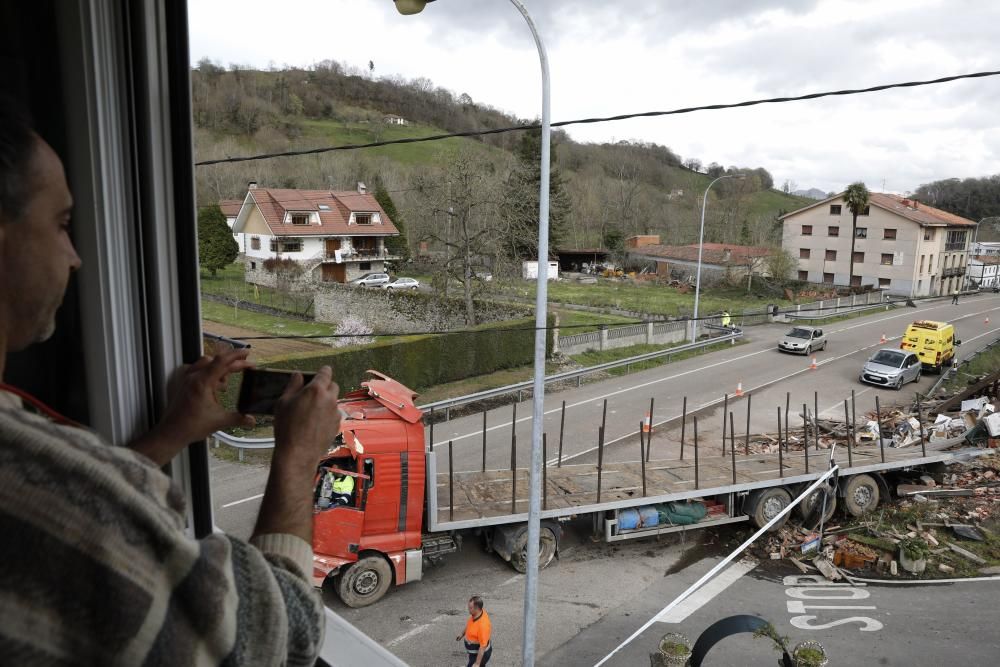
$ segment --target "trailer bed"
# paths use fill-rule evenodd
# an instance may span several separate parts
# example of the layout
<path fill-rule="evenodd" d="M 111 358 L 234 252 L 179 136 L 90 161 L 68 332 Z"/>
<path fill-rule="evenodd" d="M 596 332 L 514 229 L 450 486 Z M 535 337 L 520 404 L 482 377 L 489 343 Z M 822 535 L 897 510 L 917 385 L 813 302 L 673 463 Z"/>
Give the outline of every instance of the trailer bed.
<path fill-rule="evenodd" d="M 780 461 L 777 454 L 741 455 L 737 444 L 735 479 L 731 454 L 700 455 L 696 472 L 693 456 L 680 460 L 653 460 L 645 463 L 646 495 L 642 488 L 642 464 L 638 461 L 604 464 L 601 472 L 601 492 L 598 500 L 598 467 L 592 463 L 546 467 L 542 518 L 555 518 L 670 501 L 744 491 L 772 486 L 807 482 L 820 476 L 829 466 L 830 450 L 809 450 L 809 473 L 805 469 L 805 454 L 801 451 L 783 454 Z M 428 479 L 436 479 L 436 488 L 428 490 L 428 520 L 430 530 L 453 530 L 527 521 L 529 485 L 529 471 L 523 467 L 516 470 L 516 497 L 511 470 L 494 470 L 454 473 L 450 480 L 448 473 L 436 473 L 436 455 L 428 453 Z M 926 445 L 926 457 L 918 447 L 885 448 L 883 461 L 878 446 L 853 447 L 849 464 L 847 448 L 837 448 L 834 455 L 843 475 L 900 469 L 940 462 L 951 462 L 987 452 L 977 448 L 943 451 L 962 443 L 962 438 Z"/>

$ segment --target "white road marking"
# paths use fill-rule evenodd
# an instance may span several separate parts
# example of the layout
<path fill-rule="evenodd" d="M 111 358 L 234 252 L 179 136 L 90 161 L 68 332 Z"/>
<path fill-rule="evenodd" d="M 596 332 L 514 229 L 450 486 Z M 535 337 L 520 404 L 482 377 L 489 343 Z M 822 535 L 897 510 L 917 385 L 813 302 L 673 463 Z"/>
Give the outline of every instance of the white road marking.
<path fill-rule="evenodd" d="M 227 508 L 247 502 L 261 498 L 265 494 L 261 493 L 239 500 L 222 505 L 221 509 Z"/>
<path fill-rule="evenodd" d="M 756 561 L 743 560 L 735 563 L 718 576 L 711 580 L 682 602 L 665 614 L 661 614 L 656 617 L 656 621 L 664 623 L 681 623 L 689 616 L 720 594 L 747 573 L 753 570 L 758 565 Z"/>
<path fill-rule="evenodd" d="M 428 623 L 420 625 L 391 640 L 384 645 L 388 648 L 390 648 L 421 633 L 439 621 L 448 617 L 448 615 L 442 614 L 434 618 Z"/>

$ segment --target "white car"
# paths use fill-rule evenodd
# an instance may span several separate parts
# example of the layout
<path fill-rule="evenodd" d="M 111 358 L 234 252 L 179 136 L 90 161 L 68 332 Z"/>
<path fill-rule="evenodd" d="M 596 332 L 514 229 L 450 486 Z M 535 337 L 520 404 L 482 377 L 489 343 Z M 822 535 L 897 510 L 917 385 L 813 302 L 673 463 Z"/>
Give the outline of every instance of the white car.
<path fill-rule="evenodd" d="M 387 285 L 390 281 L 389 275 L 385 273 L 370 273 L 352 281 L 352 284 L 359 287 L 380 286 Z"/>
<path fill-rule="evenodd" d="M 389 290 L 416 290 L 419 288 L 420 284 L 417 279 L 405 277 L 400 277 L 394 281 L 383 285 L 383 288 Z"/>

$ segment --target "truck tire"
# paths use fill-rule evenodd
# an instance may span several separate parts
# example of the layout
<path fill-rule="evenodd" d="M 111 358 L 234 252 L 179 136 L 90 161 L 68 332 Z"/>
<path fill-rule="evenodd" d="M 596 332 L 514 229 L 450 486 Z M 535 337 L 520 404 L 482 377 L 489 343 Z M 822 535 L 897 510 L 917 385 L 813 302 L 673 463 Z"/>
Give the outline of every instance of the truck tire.
<path fill-rule="evenodd" d="M 542 525 L 540 529 L 539 569 L 544 569 L 552 560 L 556 552 L 556 535 L 550 527 Z M 511 554 L 510 563 L 516 571 L 523 574 L 527 572 L 527 528 L 517 536 L 514 549 Z"/>
<path fill-rule="evenodd" d="M 393 577 L 391 565 L 381 555 L 369 555 L 361 558 L 342 573 L 337 576 L 336 583 L 336 591 L 341 600 L 350 608 L 360 608 L 373 604 L 383 597 L 391 586 Z"/>
<path fill-rule="evenodd" d="M 809 518 L 813 511 L 817 502 L 822 502 L 822 494 L 826 493 L 827 495 L 825 515 L 821 518 L 824 524 L 832 518 L 837 506 L 836 494 L 828 488 L 824 491 L 822 486 L 815 491 L 804 499 L 797 507 L 797 511 L 800 517 L 804 520 Z M 802 487 L 803 492 L 806 487 Z"/>
<path fill-rule="evenodd" d="M 763 528 L 773 517 L 790 504 L 792 496 L 782 487 L 773 487 L 756 492 L 753 497 L 750 515 L 753 522 L 759 528 Z M 787 521 L 787 514 L 783 519 L 776 523 L 768 532 L 775 532 Z"/>
<path fill-rule="evenodd" d="M 880 500 L 880 487 L 874 478 L 866 474 L 858 474 L 850 477 L 844 487 L 844 504 L 847 511 L 854 517 L 859 517 L 876 508 Z"/>

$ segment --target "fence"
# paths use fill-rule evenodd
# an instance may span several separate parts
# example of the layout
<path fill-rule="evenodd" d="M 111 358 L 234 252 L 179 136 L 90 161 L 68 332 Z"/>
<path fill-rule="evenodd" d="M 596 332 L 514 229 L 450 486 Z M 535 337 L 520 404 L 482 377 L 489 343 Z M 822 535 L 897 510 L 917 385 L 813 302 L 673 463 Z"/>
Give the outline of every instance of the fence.
<path fill-rule="evenodd" d="M 874 291 L 861 294 L 855 294 L 848 297 L 841 297 L 803 304 L 796 304 L 794 312 L 784 312 L 786 319 L 818 319 L 840 315 L 861 310 L 866 307 L 882 304 L 884 299 L 883 291 Z"/>
<path fill-rule="evenodd" d="M 687 322 L 682 320 L 677 321 L 649 322 L 621 327 L 606 328 L 596 331 L 559 337 L 559 351 L 565 354 L 575 354 L 591 350 L 607 350 L 642 344 L 667 344 L 680 342 L 686 339 Z"/>

